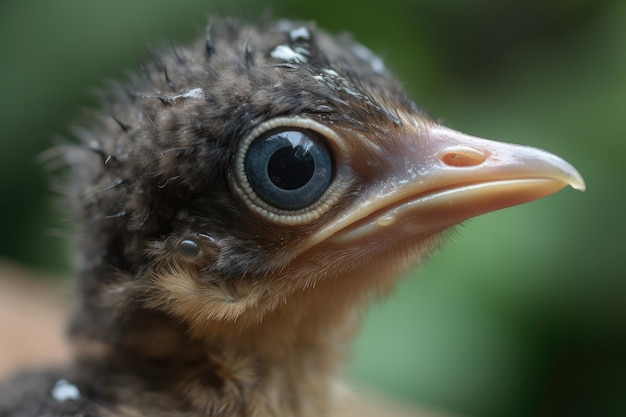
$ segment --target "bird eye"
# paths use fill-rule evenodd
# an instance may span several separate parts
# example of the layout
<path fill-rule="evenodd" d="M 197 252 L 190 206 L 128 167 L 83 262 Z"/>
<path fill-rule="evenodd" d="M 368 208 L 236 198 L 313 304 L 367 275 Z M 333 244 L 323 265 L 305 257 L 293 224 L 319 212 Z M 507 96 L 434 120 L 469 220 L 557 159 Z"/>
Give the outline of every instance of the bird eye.
<path fill-rule="evenodd" d="M 330 150 L 321 135 L 311 130 L 288 127 L 290 128 L 271 130 L 254 139 L 251 143 L 245 155 L 244 164 L 245 173 L 250 186 L 256 195 L 267 204 L 282 210 L 298 210 L 308 207 L 317 202 L 329 187 L 334 177 L 334 162 Z"/>
<path fill-rule="evenodd" d="M 284 225 L 300 225 L 312 222 L 329 211 L 342 198 L 351 182 L 351 170 L 348 161 L 349 150 L 344 139 L 333 129 L 312 119 L 300 117 L 277 117 L 259 124 L 240 141 L 233 157 L 229 180 L 231 188 L 250 209 L 272 223 Z"/>

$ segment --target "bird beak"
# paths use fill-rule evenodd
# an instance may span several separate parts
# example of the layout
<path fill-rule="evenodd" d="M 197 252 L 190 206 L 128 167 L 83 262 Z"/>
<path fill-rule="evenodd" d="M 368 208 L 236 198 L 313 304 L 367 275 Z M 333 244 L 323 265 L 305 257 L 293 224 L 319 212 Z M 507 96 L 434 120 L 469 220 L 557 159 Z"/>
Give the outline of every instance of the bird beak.
<path fill-rule="evenodd" d="M 395 240 L 399 236 L 416 236 L 432 234 L 465 220 L 485 213 L 535 200 L 556 192 L 568 185 L 584 192 L 585 182 L 573 166 L 557 156 L 536 148 L 504 143 L 474 137 L 443 127 L 429 127 L 427 134 L 416 140 L 409 138 L 401 142 L 391 155 L 386 155 L 389 168 L 376 179 L 376 185 L 356 202 L 358 206 L 331 222 L 317 234 L 316 239 L 343 244 L 375 236 L 377 241 L 382 237 L 389 241 Z"/>

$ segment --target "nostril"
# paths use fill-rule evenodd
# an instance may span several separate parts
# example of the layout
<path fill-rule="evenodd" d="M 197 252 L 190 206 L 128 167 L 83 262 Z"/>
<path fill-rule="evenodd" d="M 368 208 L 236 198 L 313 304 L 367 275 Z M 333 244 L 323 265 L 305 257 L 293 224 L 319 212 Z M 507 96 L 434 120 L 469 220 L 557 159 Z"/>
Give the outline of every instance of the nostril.
<path fill-rule="evenodd" d="M 441 159 L 444 164 L 454 167 L 471 167 L 481 165 L 487 158 L 487 154 L 474 148 L 462 146 L 460 147 L 448 148 L 442 155 Z"/>

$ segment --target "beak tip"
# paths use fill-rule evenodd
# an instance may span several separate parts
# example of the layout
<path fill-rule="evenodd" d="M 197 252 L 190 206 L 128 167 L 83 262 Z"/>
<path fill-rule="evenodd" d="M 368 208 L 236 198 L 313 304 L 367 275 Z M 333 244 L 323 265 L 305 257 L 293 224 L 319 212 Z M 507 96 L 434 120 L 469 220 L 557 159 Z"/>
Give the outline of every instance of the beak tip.
<path fill-rule="evenodd" d="M 537 148 L 529 148 L 527 156 L 531 156 L 527 160 L 528 166 L 533 166 L 536 170 L 555 180 L 562 181 L 564 186 L 569 185 L 574 189 L 583 192 L 586 190 L 586 185 L 582 176 L 574 166 L 562 158 L 551 153 Z"/>
<path fill-rule="evenodd" d="M 586 190 L 586 185 L 582 177 L 575 182 L 570 183 L 571 187 L 575 189 L 576 190 L 583 192 Z"/>
<path fill-rule="evenodd" d="M 586 184 L 581 174 L 570 164 L 566 163 L 567 168 L 565 171 L 567 178 L 566 183 L 576 190 L 583 192 L 586 190 Z"/>

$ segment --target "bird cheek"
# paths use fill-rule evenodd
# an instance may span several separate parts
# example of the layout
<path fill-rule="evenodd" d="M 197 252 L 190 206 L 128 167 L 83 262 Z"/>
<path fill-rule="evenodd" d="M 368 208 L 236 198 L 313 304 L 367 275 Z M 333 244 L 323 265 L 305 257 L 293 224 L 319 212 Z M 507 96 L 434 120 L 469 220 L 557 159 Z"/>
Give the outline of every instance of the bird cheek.
<path fill-rule="evenodd" d="M 152 290 L 144 302 L 148 308 L 162 310 L 179 317 L 193 329 L 207 327 L 211 322 L 230 321 L 235 320 L 253 306 L 258 304 L 256 293 L 249 288 L 249 283 L 243 280 L 227 281 L 216 279 L 209 282 L 201 277 L 197 269 L 187 265 L 171 265 L 152 272 Z"/>

